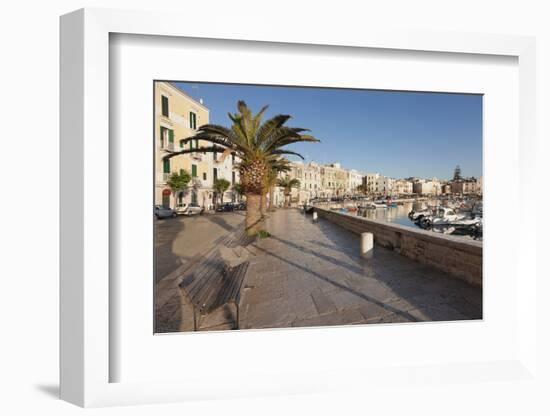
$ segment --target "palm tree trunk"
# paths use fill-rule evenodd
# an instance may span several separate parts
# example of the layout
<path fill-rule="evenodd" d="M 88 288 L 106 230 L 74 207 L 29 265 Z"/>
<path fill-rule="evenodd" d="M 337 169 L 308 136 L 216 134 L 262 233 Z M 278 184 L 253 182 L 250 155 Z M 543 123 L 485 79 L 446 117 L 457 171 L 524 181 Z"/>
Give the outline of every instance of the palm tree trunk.
<path fill-rule="evenodd" d="M 261 211 L 262 197 L 260 194 L 247 193 L 246 196 L 247 205 L 246 216 L 246 227 L 247 235 L 252 236 L 256 235 L 261 229 L 262 215 Z"/>
<path fill-rule="evenodd" d="M 266 205 L 267 201 L 266 198 L 265 193 L 263 190 L 262 193 L 260 197 L 260 211 L 262 219 L 265 217 L 266 211 Z"/>
<path fill-rule="evenodd" d="M 269 211 L 275 211 L 274 202 L 274 188 L 272 185 L 269 189 Z"/>

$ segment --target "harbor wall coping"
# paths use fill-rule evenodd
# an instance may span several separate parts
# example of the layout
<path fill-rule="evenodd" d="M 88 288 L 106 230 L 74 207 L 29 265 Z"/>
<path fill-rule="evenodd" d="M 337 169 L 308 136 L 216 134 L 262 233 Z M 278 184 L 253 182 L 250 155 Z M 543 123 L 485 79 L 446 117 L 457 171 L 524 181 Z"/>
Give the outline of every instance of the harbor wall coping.
<path fill-rule="evenodd" d="M 429 265 L 450 275 L 476 286 L 482 286 L 482 261 L 483 243 L 475 240 L 459 239 L 454 237 L 383 221 L 354 216 L 318 207 L 313 207 L 318 216 L 344 228 L 353 233 L 359 235 L 364 232 L 372 232 L 375 244 L 379 245 L 397 252 L 420 263 Z"/>

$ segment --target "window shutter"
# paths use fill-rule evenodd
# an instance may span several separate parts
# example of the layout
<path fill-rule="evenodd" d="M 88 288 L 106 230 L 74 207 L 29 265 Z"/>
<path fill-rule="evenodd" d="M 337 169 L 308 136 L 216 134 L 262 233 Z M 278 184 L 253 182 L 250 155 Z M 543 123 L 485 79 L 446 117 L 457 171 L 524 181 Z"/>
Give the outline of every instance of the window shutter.
<path fill-rule="evenodd" d="M 174 131 L 170 129 L 171 130 L 168 130 L 169 139 L 169 143 L 173 143 L 174 141 Z"/>
<path fill-rule="evenodd" d="M 165 159 L 163 162 L 163 172 L 166 173 L 170 173 L 170 159 Z"/>
<path fill-rule="evenodd" d="M 192 167 L 192 177 L 197 177 L 197 165 L 193 164 Z"/>

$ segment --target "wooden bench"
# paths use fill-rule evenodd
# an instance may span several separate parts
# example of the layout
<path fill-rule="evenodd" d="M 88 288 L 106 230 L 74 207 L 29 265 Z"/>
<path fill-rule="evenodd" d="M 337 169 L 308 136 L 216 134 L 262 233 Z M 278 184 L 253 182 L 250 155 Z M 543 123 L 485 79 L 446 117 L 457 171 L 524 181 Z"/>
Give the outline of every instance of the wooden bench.
<path fill-rule="evenodd" d="M 180 289 L 193 308 L 193 324 L 195 332 L 200 329 L 200 322 L 202 317 L 213 312 L 227 304 L 233 304 L 235 309 L 235 328 L 239 329 L 239 306 L 241 289 L 248 267 L 248 260 L 233 267 L 229 266 L 220 255 L 219 249 L 215 247 L 197 264 L 192 269 L 185 273 L 179 285 Z M 247 236 L 245 231 L 240 229 L 225 238 L 222 242 L 224 246 L 232 248 L 249 244 L 253 240 Z"/>

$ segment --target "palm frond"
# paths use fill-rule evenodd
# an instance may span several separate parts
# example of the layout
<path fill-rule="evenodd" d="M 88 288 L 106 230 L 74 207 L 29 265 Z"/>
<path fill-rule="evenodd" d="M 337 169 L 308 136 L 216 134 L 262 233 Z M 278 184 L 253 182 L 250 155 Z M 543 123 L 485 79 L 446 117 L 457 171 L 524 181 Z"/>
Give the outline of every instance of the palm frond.
<path fill-rule="evenodd" d="M 268 140 L 275 131 L 283 126 L 291 117 L 290 115 L 279 114 L 266 121 L 259 129 L 256 135 L 256 139 L 255 141 L 258 146 L 260 146 L 267 140 Z"/>
<path fill-rule="evenodd" d="M 300 154 L 296 152 L 288 150 L 280 149 L 276 149 L 278 150 L 273 150 L 271 153 L 275 155 L 292 155 L 300 157 L 303 161 L 304 159 L 304 157 Z"/>
<path fill-rule="evenodd" d="M 208 147 L 201 147 L 190 149 L 185 149 L 180 151 L 174 152 L 170 152 L 166 155 L 161 158 L 164 160 L 170 159 L 176 156 L 181 155 L 193 153 L 212 153 L 216 152 L 220 153 L 224 151 L 225 149 L 224 147 L 218 146 L 212 146 Z"/>

